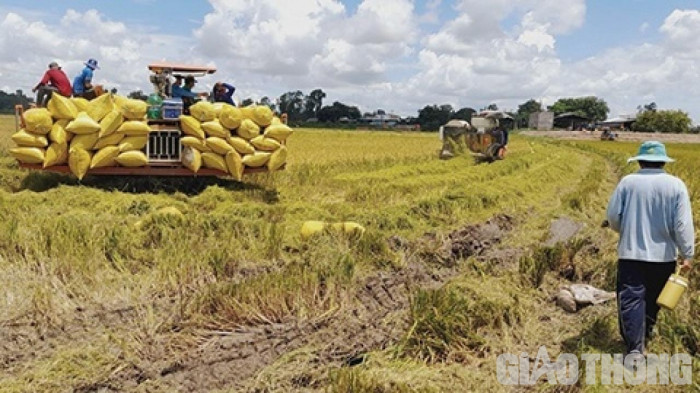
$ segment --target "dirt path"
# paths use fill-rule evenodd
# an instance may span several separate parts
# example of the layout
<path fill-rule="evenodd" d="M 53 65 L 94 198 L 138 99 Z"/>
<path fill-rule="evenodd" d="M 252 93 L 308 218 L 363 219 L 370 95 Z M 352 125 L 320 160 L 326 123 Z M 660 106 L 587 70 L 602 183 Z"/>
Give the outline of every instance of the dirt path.
<path fill-rule="evenodd" d="M 700 134 L 674 134 L 652 133 L 624 132 L 617 132 L 619 141 L 632 141 L 639 142 L 649 140 L 656 140 L 669 143 L 700 143 Z M 601 131 L 596 131 L 592 132 L 586 131 L 524 131 L 519 134 L 527 136 L 547 137 L 551 138 L 577 140 L 600 140 Z"/>

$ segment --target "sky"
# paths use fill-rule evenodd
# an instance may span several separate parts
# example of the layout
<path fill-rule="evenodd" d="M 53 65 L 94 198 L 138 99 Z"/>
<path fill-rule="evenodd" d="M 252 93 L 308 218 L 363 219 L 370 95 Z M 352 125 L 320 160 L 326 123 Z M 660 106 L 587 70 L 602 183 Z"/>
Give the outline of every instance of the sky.
<path fill-rule="evenodd" d="M 151 91 L 147 67 L 150 62 L 163 61 L 217 66 L 217 73 L 200 79 L 196 89 L 209 90 L 217 80 L 236 85 L 236 99 L 278 97 L 286 92 L 300 90 L 306 95 L 318 87 L 326 93 L 325 106 L 337 101 L 358 107 L 362 112 L 385 111 L 404 116 L 416 116 L 424 106 L 450 104 L 456 109 L 467 107 L 481 109 L 494 102 L 500 109 L 513 110 L 532 98 L 547 106 L 562 98 L 594 95 L 608 102 L 611 117 L 634 114 L 638 106 L 654 102 L 659 109 L 679 109 L 688 113 L 697 125 L 700 121 L 700 1 L 650 0 L 306 0 L 117 0 L 3 0 L 0 4 L 0 89 L 10 93 L 20 88 L 28 94 L 52 61 L 58 61 L 71 80 L 80 72 L 86 59 L 97 58 L 101 68 L 95 72 L 94 82 L 125 95 L 134 90 Z"/>

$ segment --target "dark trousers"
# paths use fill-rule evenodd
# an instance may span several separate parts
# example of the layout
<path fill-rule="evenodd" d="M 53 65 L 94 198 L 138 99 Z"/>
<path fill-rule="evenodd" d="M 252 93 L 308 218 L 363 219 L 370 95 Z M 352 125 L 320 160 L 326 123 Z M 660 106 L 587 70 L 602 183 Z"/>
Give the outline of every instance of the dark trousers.
<path fill-rule="evenodd" d="M 39 87 L 37 94 L 36 103 L 39 107 L 46 107 L 53 93 L 58 91 L 57 87 L 46 85 L 42 85 L 44 86 Z"/>
<path fill-rule="evenodd" d="M 628 354 L 633 351 L 644 352 L 645 339 L 649 338 L 655 324 L 659 308 L 656 301 L 670 275 L 674 272 L 676 266 L 675 262 L 668 262 L 660 263 L 620 259 L 618 263 L 617 282 L 617 297 L 620 332 L 626 345 Z"/>

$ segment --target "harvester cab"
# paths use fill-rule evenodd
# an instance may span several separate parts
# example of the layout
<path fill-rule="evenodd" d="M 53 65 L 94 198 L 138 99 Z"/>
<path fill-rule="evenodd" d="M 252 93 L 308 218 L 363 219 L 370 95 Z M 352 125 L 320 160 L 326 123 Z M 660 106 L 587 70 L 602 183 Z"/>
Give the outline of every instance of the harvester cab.
<path fill-rule="evenodd" d="M 167 98 L 172 97 L 172 85 L 175 78 L 183 78 L 190 76 L 197 78 L 217 72 L 215 67 L 192 65 L 187 65 L 172 63 L 153 63 L 148 65 L 148 68 L 151 73 L 149 80 L 153 85 L 154 91 L 162 97 Z"/>
<path fill-rule="evenodd" d="M 505 155 L 507 140 L 505 128 L 507 122 L 512 120 L 512 116 L 500 111 L 483 111 L 473 116 L 470 124 L 463 120 L 451 120 L 440 128 L 440 136 L 443 141 L 443 146 L 440 153 L 440 159 L 448 159 L 454 157 L 456 153 L 460 153 L 467 149 L 476 157 L 490 161 L 503 159 Z"/>

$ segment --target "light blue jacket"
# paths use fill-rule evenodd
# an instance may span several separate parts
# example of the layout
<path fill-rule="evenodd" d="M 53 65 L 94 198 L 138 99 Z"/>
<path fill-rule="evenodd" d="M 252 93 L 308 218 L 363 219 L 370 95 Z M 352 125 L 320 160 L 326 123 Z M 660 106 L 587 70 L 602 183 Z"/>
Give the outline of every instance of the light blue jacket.
<path fill-rule="evenodd" d="M 677 249 L 683 258 L 692 258 L 694 254 L 694 231 L 690 200 L 686 186 L 679 178 L 668 174 L 662 169 L 645 168 L 624 177 L 617 186 L 608 204 L 607 217 L 611 228 L 620 233 L 618 248 L 618 258 L 652 262 L 669 262 L 677 260 Z"/>

